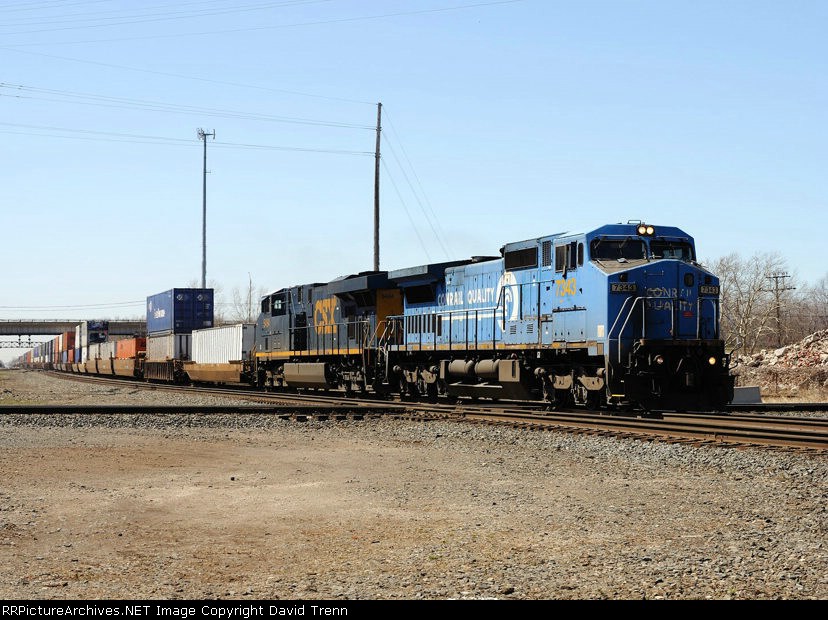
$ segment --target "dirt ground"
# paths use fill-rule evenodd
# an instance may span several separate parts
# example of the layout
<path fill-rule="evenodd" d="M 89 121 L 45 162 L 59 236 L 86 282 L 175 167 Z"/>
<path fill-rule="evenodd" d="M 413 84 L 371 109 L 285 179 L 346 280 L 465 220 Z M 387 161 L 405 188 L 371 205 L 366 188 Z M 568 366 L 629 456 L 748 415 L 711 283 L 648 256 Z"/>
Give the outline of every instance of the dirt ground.
<path fill-rule="evenodd" d="M 267 428 L 249 428 L 219 417 L 208 425 L 189 419 L 8 418 L 0 419 L 0 596 L 4 598 L 80 599 L 187 598 L 276 599 L 495 598 L 828 598 L 825 459 L 752 451 L 689 448 L 559 434 L 398 421 L 331 423 L 274 422 Z M 5 381 L 8 396 L 20 398 L 12 381 Z"/>

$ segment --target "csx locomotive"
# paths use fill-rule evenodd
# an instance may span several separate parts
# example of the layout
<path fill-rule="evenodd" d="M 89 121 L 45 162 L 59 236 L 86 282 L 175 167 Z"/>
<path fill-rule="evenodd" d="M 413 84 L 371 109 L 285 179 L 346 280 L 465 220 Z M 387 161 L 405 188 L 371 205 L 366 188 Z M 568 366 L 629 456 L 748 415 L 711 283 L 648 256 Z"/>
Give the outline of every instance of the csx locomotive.
<path fill-rule="evenodd" d="M 269 388 L 341 389 L 347 392 L 401 392 L 413 398 L 435 398 L 442 393 L 453 397 L 545 400 L 555 407 L 582 405 L 590 407 L 697 410 L 722 409 L 733 397 L 733 380 L 720 331 L 719 279 L 698 263 L 693 238 L 678 228 L 634 222 L 606 225 L 589 232 L 553 234 L 503 245 L 498 256 L 431 264 L 388 272 L 365 272 L 331 281 L 283 288 L 262 299 L 250 376 L 256 384 Z"/>

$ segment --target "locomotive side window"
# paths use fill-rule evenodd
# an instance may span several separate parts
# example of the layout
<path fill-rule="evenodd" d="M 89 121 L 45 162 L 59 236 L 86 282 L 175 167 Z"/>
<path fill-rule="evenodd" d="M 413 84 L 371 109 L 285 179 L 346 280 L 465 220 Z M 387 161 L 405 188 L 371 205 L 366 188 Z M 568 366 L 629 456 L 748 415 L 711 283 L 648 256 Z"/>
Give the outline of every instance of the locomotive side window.
<path fill-rule="evenodd" d="M 555 270 L 559 272 L 563 271 L 566 265 L 566 245 L 560 245 L 555 247 Z"/>
<path fill-rule="evenodd" d="M 422 303 L 435 302 L 436 298 L 435 288 L 430 284 L 404 288 L 404 293 L 407 303 Z"/>
<path fill-rule="evenodd" d="M 261 304 L 261 313 L 266 314 L 270 312 L 270 297 L 266 297 L 262 299 Z"/>
<path fill-rule="evenodd" d="M 509 270 L 530 268 L 538 266 L 538 252 L 536 247 L 511 251 L 505 253 L 505 269 Z"/>
<path fill-rule="evenodd" d="M 280 316 L 286 314 L 286 307 L 285 298 L 283 294 L 276 295 L 271 295 L 271 316 Z"/>
<path fill-rule="evenodd" d="M 653 259 L 667 259 L 694 260 L 693 250 L 690 244 L 686 242 L 658 240 L 650 240 L 650 248 Z"/>
<path fill-rule="evenodd" d="M 599 239 L 592 240 L 590 248 L 590 259 L 597 260 L 613 261 L 621 259 L 633 260 L 646 258 L 645 247 L 643 240 L 630 238 L 626 239 Z"/>
<path fill-rule="evenodd" d="M 582 245 L 574 241 L 564 245 L 555 246 L 555 270 L 559 272 L 567 270 L 575 269 L 578 264 L 583 264 L 583 254 Z"/>

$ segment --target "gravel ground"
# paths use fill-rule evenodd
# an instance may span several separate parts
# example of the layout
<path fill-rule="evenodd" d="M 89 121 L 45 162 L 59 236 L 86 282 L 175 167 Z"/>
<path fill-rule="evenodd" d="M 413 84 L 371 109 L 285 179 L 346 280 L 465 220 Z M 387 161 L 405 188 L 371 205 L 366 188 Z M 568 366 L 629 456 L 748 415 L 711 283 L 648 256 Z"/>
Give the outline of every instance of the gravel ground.
<path fill-rule="evenodd" d="M 423 423 L 389 419 L 357 422 L 297 423 L 260 416 L 59 416 L 0 416 L 0 592 L 2 598 L 448 599 L 453 598 L 577 599 L 828 599 L 828 458 L 819 455 L 765 450 L 686 446 L 440 422 Z M 0 372 L 0 403 L 21 402 L 221 404 L 229 399 L 84 385 L 29 372 Z"/>

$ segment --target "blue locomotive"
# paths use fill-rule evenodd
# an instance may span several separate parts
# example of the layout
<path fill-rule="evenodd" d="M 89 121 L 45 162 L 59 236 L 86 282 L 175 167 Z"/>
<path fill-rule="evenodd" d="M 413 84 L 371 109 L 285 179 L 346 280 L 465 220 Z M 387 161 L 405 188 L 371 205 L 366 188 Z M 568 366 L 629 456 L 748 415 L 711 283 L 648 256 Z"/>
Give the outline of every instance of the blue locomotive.
<path fill-rule="evenodd" d="M 264 297 L 257 326 L 256 375 L 259 385 L 356 391 L 402 392 L 413 397 L 449 396 L 545 400 L 555 406 L 584 405 L 590 407 L 699 410 L 722 409 L 733 397 L 733 380 L 719 327 L 719 279 L 697 263 L 694 239 L 678 228 L 632 222 L 602 226 L 587 233 L 550 235 L 504 245 L 499 256 L 425 265 L 388 272 L 367 272 L 329 282 L 286 288 Z"/>

